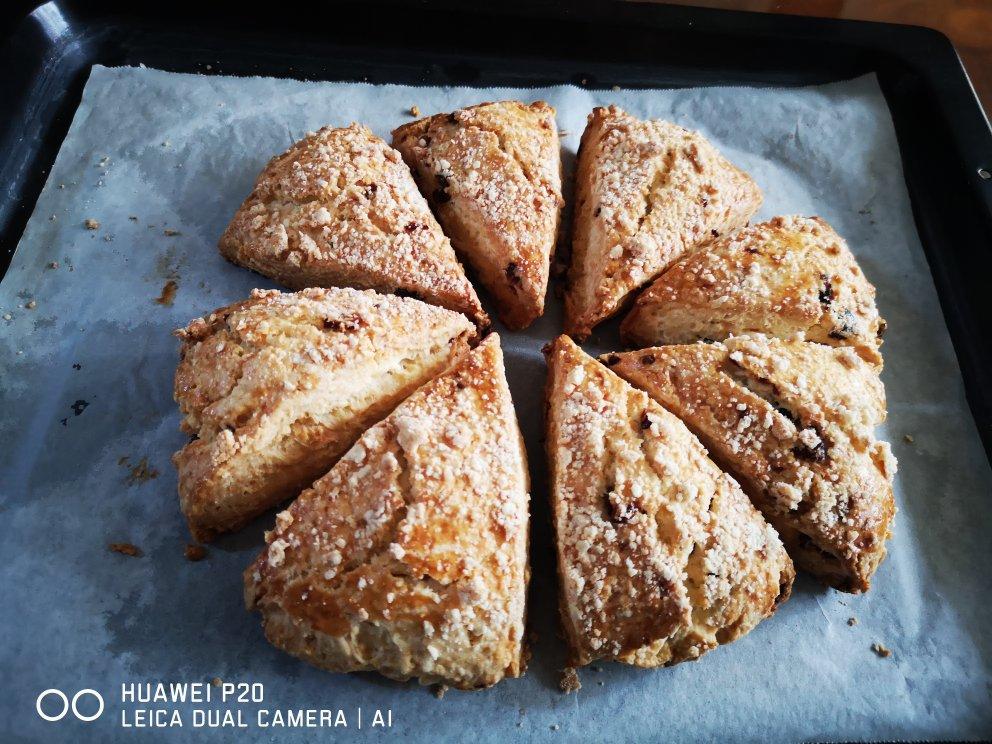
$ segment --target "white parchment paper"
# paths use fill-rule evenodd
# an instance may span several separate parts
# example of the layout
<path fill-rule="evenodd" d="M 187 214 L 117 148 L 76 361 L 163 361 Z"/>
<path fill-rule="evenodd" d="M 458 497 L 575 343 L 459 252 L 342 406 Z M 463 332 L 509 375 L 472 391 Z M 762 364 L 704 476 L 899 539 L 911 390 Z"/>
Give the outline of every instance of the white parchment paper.
<path fill-rule="evenodd" d="M 94 67 L 75 119 L 0 290 L 0 516 L 1 628 L 0 740 L 184 740 L 190 736 L 190 704 L 178 705 L 187 728 L 137 731 L 121 727 L 135 706 L 120 703 L 120 682 L 226 680 L 264 683 L 265 703 L 216 706 L 241 711 L 249 728 L 197 730 L 205 738 L 256 740 L 364 736 L 374 709 L 392 709 L 392 734 L 415 740 L 477 739 L 646 740 L 811 740 L 973 738 L 992 735 L 992 643 L 989 632 L 992 476 L 964 398 L 962 382 L 911 214 L 891 119 L 874 78 L 795 90 L 710 88 L 669 91 L 589 91 L 571 87 L 528 90 L 439 89 L 183 75 L 144 69 Z M 271 516 L 213 546 L 204 562 L 188 563 L 170 454 L 184 444 L 171 394 L 177 344 L 168 331 L 271 282 L 221 260 L 215 241 L 266 161 L 309 130 L 360 120 L 385 138 L 415 103 L 425 115 L 491 99 L 546 99 L 556 107 L 569 172 L 586 116 L 592 106 L 617 102 L 637 116 L 666 118 L 702 132 L 757 180 L 766 194 L 760 218 L 786 213 L 819 214 L 844 234 L 878 292 L 878 305 L 890 324 L 884 347 L 890 416 L 886 432 L 900 461 L 895 535 L 869 594 L 855 598 L 800 579 L 789 603 L 747 637 L 691 663 L 651 672 L 610 664 L 582 671 L 583 690 L 566 698 L 556 688 L 565 651 L 558 637 L 540 423 L 544 370 L 539 347 L 561 329 L 560 304 L 552 298 L 547 316 L 523 334 L 504 334 L 511 384 L 529 450 L 533 477 L 533 657 L 528 675 L 476 694 L 452 693 L 439 702 L 417 686 L 392 683 L 372 674 L 331 676 L 282 654 L 264 642 L 258 619 L 242 610 L 241 571 L 258 550 Z M 107 700 L 107 712 L 95 723 L 41 721 L 33 709 L 38 692 L 97 688 Z M 255 716 L 259 708 L 343 708 L 350 728 L 327 731 L 258 729 Z M 604 351 L 617 343 L 614 323 L 601 330 L 586 349 Z M 144 555 L 130 559 L 107 551 L 115 540 L 135 543 Z M 173 305 L 154 303 L 168 279 L 179 284 Z M 133 477 L 143 458 L 158 477 Z M 893 650 L 884 660 L 869 649 L 876 641 Z M 363 707 L 364 728 L 356 731 L 356 708 Z"/>

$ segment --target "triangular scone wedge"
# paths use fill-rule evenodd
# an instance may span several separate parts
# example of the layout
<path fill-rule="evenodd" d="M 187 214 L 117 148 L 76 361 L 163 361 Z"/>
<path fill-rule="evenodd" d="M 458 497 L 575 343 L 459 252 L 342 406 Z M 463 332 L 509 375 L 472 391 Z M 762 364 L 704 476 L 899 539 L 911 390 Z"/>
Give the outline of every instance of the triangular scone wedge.
<path fill-rule="evenodd" d="M 792 338 L 804 334 L 806 340 L 836 346 L 851 345 L 864 359 L 880 365 L 879 345 L 886 324 L 879 316 L 875 303 L 875 290 L 865 277 L 844 240 L 822 219 L 788 216 L 751 226 L 685 256 L 642 293 L 620 327 L 623 341 L 632 347 L 691 343 L 698 340 L 722 340 L 732 335 L 763 333 L 780 338 Z"/>
<path fill-rule="evenodd" d="M 771 614 L 790 593 L 795 570 L 779 538 L 735 482 L 708 458 L 702 445 L 676 417 L 580 350 L 567 336 L 561 336 L 546 349 L 548 361 L 547 440 L 561 592 L 561 611 L 574 665 L 587 664 L 597 659 L 617 660 L 644 667 L 667 665 L 698 658 L 702 653 L 743 636 Z"/>
<path fill-rule="evenodd" d="M 318 666 L 337 672 L 374 670 L 397 680 L 416 678 L 423 684 L 440 683 L 464 689 L 482 688 L 524 672 L 524 599 L 528 580 L 528 477 L 523 445 L 506 381 L 498 336 L 491 335 L 456 367 L 417 391 L 384 420 L 367 431 L 333 469 L 276 518 L 276 529 L 266 535 L 267 547 L 244 574 L 246 607 L 261 611 L 266 638 L 277 647 Z"/>
<path fill-rule="evenodd" d="M 685 253 L 728 232 L 744 226 L 762 203 L 761 191 L 752 179 L 722 156 L 702 135 L 662 120 L 641 121 L 613 106 L 594 109 L 582 137 L 576 175 L 576 197 L 571 262 L 566 299 L 566 331 L 580 340 L 587 336 L 595 325 L 619 311 L 632 292 L 658 276 Z"/>
<path fill-rule="evenodd" d="M 402 153 L 457 251 L 475 268 L 483 284 L 495 296 L 499 317 L 512 330 L 522 329 L 543 313 L 551 257 L 555 247 L 562 203 L 560 147 L 554 109 L 542 100 L 528 106 L 516 100 L 476 105 L 447 114 L 438 114 L 400 127 L 393 132 L 393 145 Z"/>
<path fill-rule="evenodd" d="M 291 288 L 344 286 L 405 294 L 467 315 L 483 326 L 488 321 L 452 247 L 423 198 L 400 155 L 365 127 L 354 124 L 344 128 L 324 128 L 308 135 L 268 163 L 218 243 L 221 253 L 230 261 L 256 271 Z"/>
<path fill-rule="evenodd" d="M 798 568 L 806 570 L 837 589 L 856 593 L 868 590 L 872 575 L 884 557 L 894 511 L 892 480 L 897 466 L 887 443 L 875 440 L 872 430 L 885 419 L 884 389 L 876 367 L 864 361 L 851 349 L 758 336 L 741 336 L 721 343 L 658 347 L 603 357 L 612 369 L 676 414 L 698 435 L 716 461 L 734 475 L 757 506 L 778 531 Z"/>
<path fill-rule="evenodd" d="M 172 458 L 178 470 L 181 507 L 194 537 L 201 541 L 244 525 L 247 521 L 307 488 L 333 464 L 368 426 L 384 417 L 411 392 L 452 365 L 475 338 L 475 328 L 462 314 L 406 298 L 344 288 L 307 290 L 294 294 L 255 290 L 250 299 L 219 309 L 176 332 L 182 342 L 174 392 L 184 418 L 181 429 L 196 437 Z"/>

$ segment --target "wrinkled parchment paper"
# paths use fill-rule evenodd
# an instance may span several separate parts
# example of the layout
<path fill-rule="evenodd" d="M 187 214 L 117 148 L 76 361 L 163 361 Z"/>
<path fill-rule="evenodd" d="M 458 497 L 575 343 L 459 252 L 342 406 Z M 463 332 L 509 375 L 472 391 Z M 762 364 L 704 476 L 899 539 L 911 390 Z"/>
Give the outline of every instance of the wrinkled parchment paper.
<path fill-rule="evenodd" d="M 992 552 L 992 476 L 964 398 L 962 381 L 911 215 L 891 118 L 873 77 L 805 89 L 710 88 L 669 91 L 589 91 L 571 87 L 525 90 L 445 89 L 183 75 L 144 69 L 95 67 L 54 168 L 0 288 L 0 447 L 2 617 L 0 739 L 180 740 L 188 737 L 297 740 L 365 737 L 372 709 L 392 709 L 392 735 L 417 740 L 477 739 L 700 740 L 813 740 L 969 738 L 992 735 L 992 643 L 989 632 Z M 182 555 L 188 536 L 180 515 L 170 454 L 185 444 L 171 392 L 178 347 L 169 331 L 270 281 L 221 260 L 215 242 L 266 161 L 309 130 L 360 120 L 386 138 L 416 104 L 424 115 L 499 98 L 546 99 L 556 107 L 569 172 L 588 111 L 595 105 L 618 103 L 640 117 L 662 117 L 701 131 L 757 180 L 766 194 L 760 218 L 786 213 L 819 214 L 845 236 L 877 290 L 879 308 L 890 324 L 884 347 L 889 420 L 884 430 L 899 459 L 895 535 L 869 594 L 856 597 L 824 589 L 804 577 L 780 612 L 743 639 L 691 663 L 649 672 L 610 663 L 582 671 L 582 691 L 565 697 L 556 686 L 565 651 L 557 632 L 544 466 L 539 427 L 544 368 L 539 348 L 561 328 L 560 304 L 552 298 L 547 316 L 523 334 L 503 334 L 513 394 L 527 441 L 533 477 L 533 658 L 527 676 L 475 694 L 450 692 L 441 702 L 416 685 L 392 683 L 373 674 L 330 675 L 278 652 L 264 641 L 258 618 L 243 611 L 240 572 L 257 552 L 272 515 L 210 547 L 207 560 L 191 564 Z M 120 682 L 210 680 L 263 682 L 265 703 L 225 706 L 253 720 L 257 708 L 342 708 L 351 716 L 348 730 L 213 730 L 121 728 Z M 95 723 L 41 721 L 33 709 L 38 692 L 48 688 L 101 690 L 108 709 Z M 597 353 L 618 343 L 614 324 L 601 329 L 586 348 Z M 133 559 L 107 551 L 108 542 L 139 545 L 144 555 Z M 178 285 L 172 305 L 155 303 L 168 280 Z M 362 706 L 367 726 L 357 732 L 353 712 Z M 881 659 L 870 648 L 877 641 L 893 651 Z"/>

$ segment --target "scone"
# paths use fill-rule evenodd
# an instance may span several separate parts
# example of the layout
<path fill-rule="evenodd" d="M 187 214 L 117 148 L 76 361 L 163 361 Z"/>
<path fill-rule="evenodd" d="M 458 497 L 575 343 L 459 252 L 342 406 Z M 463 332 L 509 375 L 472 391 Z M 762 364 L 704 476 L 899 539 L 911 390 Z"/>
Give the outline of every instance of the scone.
<path fill-rule="evenodd" d="M 547 440 L 561 592 L 561 611 L 574 665 L 584 665 L 598 659 L 616 660 L 648 668 L 695 659 L 705 652 L 743 636 L 771 614 L 790 594 L 795 571 L 780 539 L 733 480 L 710 461 L 702 445 L 676 417 L 580 350 L 567 336 L 561 336 L 548 347 Z"/>
<path fill-rule="evenodd" d="M 221 238 L 218 248 L 228 260 L 256 271 L 290 288 L 346 286 L 402 294 L 466 314 L 483 326 L 488 321 L 458 259 L 398 153 L 365 127 L 354 124 L 345 128 L 324 128 L 307 136 L 268 163 Z"/>
<path fill-rule="evenodd" d="M 816 217 L 786 216 L 748 227 L 729 237 L 723 237 L 681 259 L 642 293 L 620 327 L 623 341 L 633 347 L 691 343 L 698 340 L 722 340 L 732 335 L 759 332 L 784 339 L 804 334 L 806 340 L 837 346 L 850 345 L 866 360 L 880 364 L 879 341 L 885 327 L 875 305 L 875 290 L 865 277 L 843 239 L 827 223 Z"/>
<path fill-rule="evenodd" d="M 524 616 L 528 571 L 528 476 L 523 445 L 506 381 L 498 336 L 491 335 L 452 370 L 419 389 L 385 419 L 367 431 L 334 467 L 276 518 L 276 529 L 266 535 L 267 547 L 244 574 L 246 606 L 261 612 L 266 638 L 277 647 L 324 669 L 340 672 L 373 670 L 400 681 L 416 677 L 422 684 L 440 683 L 464 689 L 482 688 L 521 674 L 524 667 Z"/>
<path fill-rule="evenodd" d="M 850 349 L 756 335 L 735 337 L 721 343 L 657 347 L 603 357 L 612 369 L 676 414 L 700 437 L 714 459 L 734 475 L 754 502 L 779 533 L 797 567 L 810 572 L 836 589 L 857 593 L 868 590 L 871 577 L 885 555 L 894 508 L 892 481 L 897 466 L 887 443 L 875 440 L 872 429 L 886 418 L 884 391 L 877 369 Z"/>
<path fill-rule="evenodd" d="M 201 541 L 233 529 L 313 484 L 354 442 L 363 430 L 386 415 L 416 388 L 448 368 L 475 339 L 475 328 L 462 314 L 406 298 L 344 288 L 314 289 L 293 294 L 254 290 L 250 299 L 219 309 L 175 333 L 182 341 L 174 391 L 183 416 L 182 429 L 195 438 L 172 458 L 178 470 L 181 507 L 194 537 Z"/>
<path fill-rule="evenodd" d="M 571 266 L 566 297 L 566 332 L 581 340 L 588 336 L 594 326 L 619 311 L 631 293 L 659 275 L 686 252 L 745 225 L 760 206 L 763 196 L 754 181 L 720 154 L 702 135 L 662 120 L 642 121 L 613 106 L 594 109 L 582 137 L 578 158 Z"/>
<path fill-rule="evenodd" d="M 522 329 L 543 313 L 550 261 L 555 246 L 562 204 L 559 142 L 554 109 L 543 101 L 527 106 L 517 100 L 483 104 L 425 118 L 400 127 L 393 132 L 393 145 L 401 152 L 459 254 L 473 266 L 484 286 L 494 295 L 500 319 L 511 329 Z"/>

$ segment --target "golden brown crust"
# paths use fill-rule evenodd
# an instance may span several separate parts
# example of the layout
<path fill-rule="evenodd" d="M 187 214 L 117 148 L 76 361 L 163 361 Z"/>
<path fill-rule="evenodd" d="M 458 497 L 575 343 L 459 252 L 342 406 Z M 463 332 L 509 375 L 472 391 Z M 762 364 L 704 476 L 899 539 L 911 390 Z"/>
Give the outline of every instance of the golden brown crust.
<path fill-rule="evenodd" d="M 666 344 L 683 344 L 705 339 L 718 340 L 746 333 L 761 333 L 785 339 L 801 336 L 806 340 L 835 346 L 850 345 L 867 361 L 880 365 L 880 337 L 884 327 L 875 304 L 875 291 L 858 266 L 845 241 L 822 219 L 787 216 L 760 223 L 718 240 L 682 258 L 642 293 L 620 327 L 625 344 L 636 347 Z"/>
<path fill-rule="evenodd" d="M 761 205 L 761 192 L 753 180 L 723 157 L 702 135 L 661 120 L 641 121 L 613 106 L 594 109 L 582 137 L 576 175 L 576 202 L 573 233 L 573 251 L 566 302 L 566 331 L 580 340 L 586 337 L 595 325 L 619 311 L 631 293 L 660 274 L 686 252 L 728 232 L 744 226 Z"/>
<path fill-rule="evenodd" d="M 835 348 L 813 343 L 781 340 L 758 335 L 735 337 L 721 343 L 658 347 L 605 357 L 611 368 L 680 417 L 701 439 L 717 462 L 733 473 L 768 520 L 776 527 L 797 566 L 840 590 L 855 592 L 867 591 L 874 572 L 885 555 L 885 543 L 895 509 L 891 482 L 897 467 L 887 444 L 874 439 L 873 428 L 885 419 L 884 391 L 877 369 L 848 348 Z"/>
<path fill-rule="evenodd" d="M 450 245 L 398 153 L 365 127 L 354 124 L 344 128 L 325 128 L 312 133 L 269 162 L 221 238 L 218 247 L 228 260 L 256 271 L 294 289 L 317 286 L 344 286 L 407 294 L 427 302 L 464 313 L 483 326 L 489 322 Z"/>
<path fill-rule="evenodd" d="M 542 100 L 528 106 L 515 100 L 483 104 L 429 117 L 400 127 L 393 132 L 393 145 L 401 152 L 457 251 L 476 269 L 483 284 L 495 295 L 500 319 L 512 330 L 524 328 L 543 313 L 550 261 L 555 246 L 562 204 L 560 147 L 553 108 Z"/>
<path fill-rule="evenodd" d="M 396 679 L 418 678 L 422 684 L 441 683 L 465 689 L 484 687 L 522 673 L 524 661 L 524 607 L 528 573 L 528 478 L 523 445 L 506 382 L 498 336 L 492 335 L 447 373 L 419 389 L 385 419 L 368 430 L 334 468 L 277 517 L 275 530 L 266 535 L 267 547 L 244 575 L 246 605 L 261 612 L 266 636 L 275 646 L 321 667 L 338 672 L 374 670 Z"/>
<path fill-rule="evenodd" d="M 475 329 L 463 315 L 411 299 L 343 288 L 306 290 L 293 294 L 254 290 L 250 299 L 219 309 L 176 332 L 182 342 L 174 392 L 183 415 L 182 430 L 196 437 L 172 458 L 178 470 L 181 507 L 195 538 L 206 541 L 220 532 L 232 530 L 312 484 L 348 448 L 365 428 L 384 416 L 414 389 L 446 369 L 474 340 Z"/>
<path fill-rule="evenodd" d="M 560 577 L 562 618 L 571 649 L 571 663 L 582 665 L 603 657 L 642 666 L 668 665 L 691 659 L 747 633 L 788 597 L 794 575 L 792 564 L 774 530 L 766 523 L 734 481 L 709 460 L 701 444 L 675 416 L 582 352 L 567 336 L 561 336 L 546 349 L 549 364 L 547 442 Z"/>

